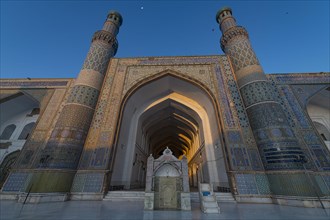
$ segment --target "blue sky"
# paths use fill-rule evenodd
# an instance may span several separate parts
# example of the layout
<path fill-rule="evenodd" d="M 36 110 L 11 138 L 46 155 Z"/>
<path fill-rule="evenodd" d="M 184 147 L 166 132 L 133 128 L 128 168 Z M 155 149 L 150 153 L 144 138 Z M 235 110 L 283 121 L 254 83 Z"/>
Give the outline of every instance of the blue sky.
<path fill-rule="evenodd" d="M 117 38 L 119 42 L 119 47 L 116 57 L 174 56 L 211 55 L 223 54 L 220 48 L 219 41 L 221 34 L 215 19 L 216 12 L 225 5 L 231 7 L 238 24 L 244 27 L 248 30 L 253 47 L 266 73 L 286 73 L 330 71 L 329 42 L 329 1 L 197 1 L 131 1 L 125 0 L 117 1 L 7 1 L 1 0 L 1 78 L 69 78 L 77 76 L 88 51 L 93 33 L 101 28 L 109 10 L 114 9 L 122 14 L 124 21 Z"/>

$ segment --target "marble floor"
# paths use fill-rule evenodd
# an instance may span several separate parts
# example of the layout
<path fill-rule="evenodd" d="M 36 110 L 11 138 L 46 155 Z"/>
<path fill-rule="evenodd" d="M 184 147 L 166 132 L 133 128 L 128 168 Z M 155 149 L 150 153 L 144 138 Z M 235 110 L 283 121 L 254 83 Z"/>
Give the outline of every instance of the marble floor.
<path fill-rule="evenodd" d="M 192 203 L 192 211 L 143 211 L 143 202 L 121 202 L 99 201 L 73 201 L 37 204 L 22 204 L 15 201 L 2 200 L 0 203 L 0 220 L 11 219 L 26 219 L 37 220 L 41 219 L 45 220 L 56 219 L 56 220 L 63 219 L 96 219 L 146 219 L 198 219 L 259 219 L 265 220 L 303 219 L 310 220 L 314 219 L 321 220 L 323 219 L 330 220 L 330 209 L 325 210 L 320 208 L 308 208 L 284 206 L 268 204 L 248 204 L 226 203 L 220 203 L 221 214 L 203 214 L 199 208 L 199 203 Z"/>

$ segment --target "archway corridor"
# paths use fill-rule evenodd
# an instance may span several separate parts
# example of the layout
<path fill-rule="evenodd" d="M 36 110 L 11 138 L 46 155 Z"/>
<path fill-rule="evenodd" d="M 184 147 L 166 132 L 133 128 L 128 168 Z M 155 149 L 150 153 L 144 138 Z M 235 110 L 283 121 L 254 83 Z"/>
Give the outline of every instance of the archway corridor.
<path fill-rule="evenodd" d="M 209 95 L 201 88 L 183 79 L 171 75 L 167 75 L 144 84 L 134 91 L 127 100 L 122 111 L 122 118 L 117 139 L 114 165 L 112 170 L 111 187 L 116 188 L 121 187 L 125 189 L 129 189 L 144 188 L 147 163 L 147 159 L 151 153 L 155 159 L 161 156 L 165 148 L 169 147 L 175 156 L 180 159 L 184 156 L 188 159 L 190 186 L 197 187 L 199 181 L 212 183 L 216 186 L 224 185 L 228 185 L 228 182 L 223 154 L 223 145 L 221 141 L 221 133 L 217 122 L 216 111 Z"/>

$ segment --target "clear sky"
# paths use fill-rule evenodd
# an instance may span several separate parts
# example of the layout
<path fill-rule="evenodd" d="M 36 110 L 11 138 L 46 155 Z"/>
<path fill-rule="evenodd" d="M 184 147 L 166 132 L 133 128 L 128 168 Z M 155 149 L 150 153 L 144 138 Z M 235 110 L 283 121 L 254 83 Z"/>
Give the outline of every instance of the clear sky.
<path fill-rule="evenodd" d="M 225 6 L 231 7 L 238 24 L 244 27 L 248 30 L 253 47 L 266 73 L 285 73 L 330 71 L 329 56 L 329 0 L 323 1 L 312 0 L 308 1 L 206 1 L 144 1 L 140 0 L 102 1 L 9 1 L 1 0 L 1 78 L 69 78 L 77 76 L 87 54 L 91 41 L 94 32 L 101 29 L 109 10 L 114 9 L 121 13 L 124 21 L 117 38 L 120 43 L 116 57 L 173 56 L 214 55 L 223 54 L 220 48 L 219 41 L 221 34 L 215 16 L 218 10 Z"/>

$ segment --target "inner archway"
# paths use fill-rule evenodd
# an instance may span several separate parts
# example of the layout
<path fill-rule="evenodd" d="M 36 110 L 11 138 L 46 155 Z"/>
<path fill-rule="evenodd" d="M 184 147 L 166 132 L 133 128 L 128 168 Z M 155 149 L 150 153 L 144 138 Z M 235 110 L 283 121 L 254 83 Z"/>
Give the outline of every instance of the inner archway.
<path fill-rule="evenodd" d="M 306 107 L 308 113 L 314 125 L 320 136 L 320 139 L 323 140 L 329 151 L 330 149 L 330 105 L 329 101 L 330 97 L 330 87 L 327 87 L 327 88 L 320 91 L 314 95 L 309 99 L 307 104 Z"/>
<path fill-rule="evenodd" d="M 134 91 L 127 100 L 122 111 L 122 118 L 116 143 L 116 151 L 111 182 L 112 189 L 120 187 L 125 189 L 144 188 L 145 184 L 145 175 L 148 155 L 152 154 L 157 159 L 166 147 L 170 148 L 174 155 L 179 158 L 185 155 L 188 161 L 190 180 L 190 185 L 197 187 L 198 181 L 213 183 L 215 188 L 218 186 L 228 186 L 228 181 L 223 154 L 223 145 L 214 102 L 208 93 L 200 87 L 184 79 L 168 74 L 144 84 Z"/>

